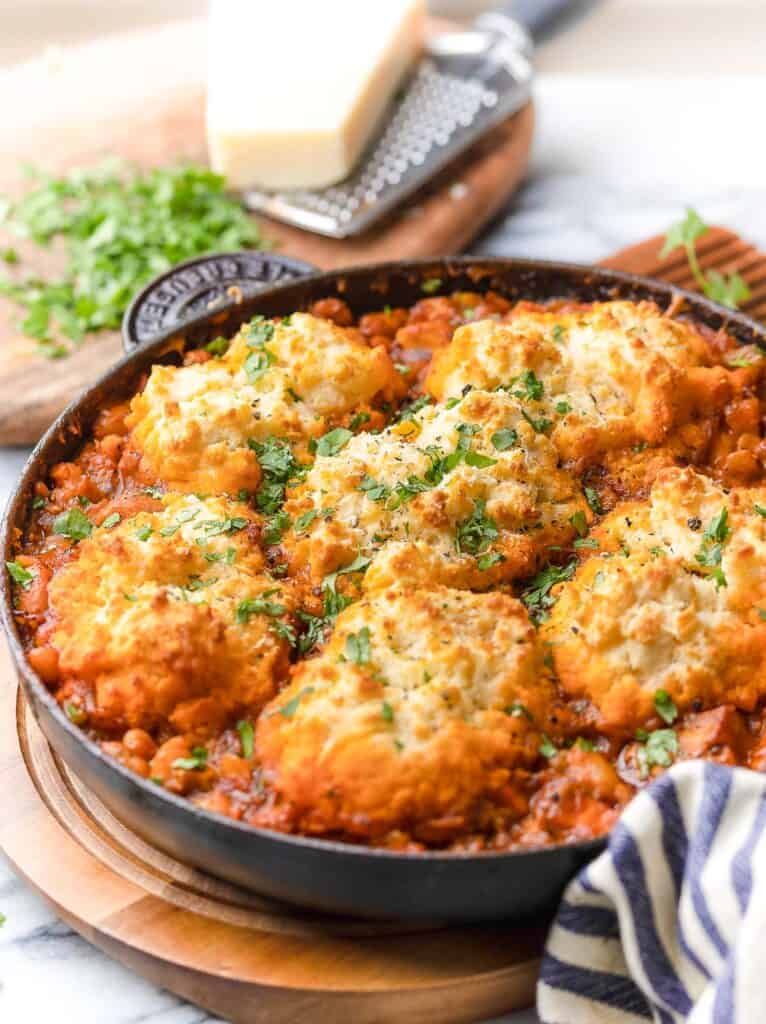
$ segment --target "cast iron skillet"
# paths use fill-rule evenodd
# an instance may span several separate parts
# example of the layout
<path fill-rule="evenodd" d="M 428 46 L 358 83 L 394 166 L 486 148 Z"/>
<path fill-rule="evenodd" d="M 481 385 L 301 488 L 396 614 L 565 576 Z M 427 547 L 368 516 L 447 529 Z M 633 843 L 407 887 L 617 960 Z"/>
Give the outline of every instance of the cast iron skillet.
<path fill-rule="evenodd" d="M 341 914 L 377 918 L 472 920 L 527 917 L 551 909 L 574 872 L 603 849 L 603 839 L 524 852 L 467 854 L 441 853 L 396 853 L 253 828 L 200 809 L 133 774 L 107 756 L 71 723 L 25 660 L 12 613 L 10 584 L 5 571 L 0 574 L 0 607 L 23 692 L 52 747 L 123 823 L 153 844 L 182 861 L 279 900 Z M 194 348 L 221 334 L 230 335 L 255 314 L 288 314 L 324 297 L 339 296 L 357 313 L 379 309 L 385 304 L 409 306 L 422 296 L 421 283 L 439 278 L 441 291 L 493 289 L 508 297 L 541 300 L 566 296 L 581 300 L 652 299 L 665 309 L 673 302 L 714 330 L 724 325 L 740 342 L 766 345 L 766 331 L 751 320 L 670 285 L 638 277 L 574 265 L 521 260 L 450 260 L 385 264 L 328 273 L 307 273 L 309 266 L 267 254 L 235 253 L 195 260 L 162 276 L 139 295 L 125 316 L 126 357 L 66 409 L 35 448 L 6 512 L 0 535 L 0 549 L 8 560 L 16 527 L 22 530 L 34 483 L 46 477 L 50 466 L 74 453 L 105 400 L 130 395 L 140 373 L 156 362 L 177 360 L 182 341 Z M 223 293 L 233 284 L 245 298 L 237 304 Z"/>

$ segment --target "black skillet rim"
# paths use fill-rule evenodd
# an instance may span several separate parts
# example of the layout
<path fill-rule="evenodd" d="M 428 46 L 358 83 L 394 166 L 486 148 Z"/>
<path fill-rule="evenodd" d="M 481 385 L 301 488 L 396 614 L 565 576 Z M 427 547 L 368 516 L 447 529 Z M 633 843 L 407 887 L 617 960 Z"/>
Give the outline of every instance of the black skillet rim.
<path fill-rule="evenodd" d="M 88 753 L 151 798 L 159 798 L 182 812 L 219 827 L 300 848 L 366 858 L 441 863 L 472 860 L 492 862 L 509 858 L 552 855 L 565 849 L 596 853 L 603 849 L 611 832 L 588 840 L 512 850 L 460 851 L 399 851 L 289 833 L 253 826 L 199 807 L 137 775 L 102 751 L 95 741 L 71 722 L 41 679 L 28 665 L 13 614 L 12 589 L 9 574 L 3 570 L 0 574 L 0 616 L 18 676 L 70 737 L 85 746 Z M 330 282 L 373 274 L 411 273 L 427 279 L 440 273 L 465 272 L 474 268 L 500 275 L 513 269 L 581 276 L 580 289 L 588 282 L 628 287 L 668 300 L 683 300 L 695 319 L 716 321 L 715 330 L 725 325 L 743 343 L 756 343 L 766 350 L 766 328 L 745 315 L 722 306 L 702 296 L 652 278 L 580 264 L 555 261 L 506 258 L 468 257 L 420 260 L 394 261 L 315 273 L 257 293 L 252 299 L 259 300 L 304 283 Z M 119 377 L 144 353 L 161 347 L 185 332 L 210 321 L 221 309 L 187 321 L 121 358 L 64 409 L 33 449 L 8 500 L 0 524 L 0 550 L 4 561 L 12 552 L 13 530 L 26 523 L 31 486 L 41 478 L 38 468 L 49 445 L 66 432 L 70 433 L 80 408 L 92 394 Z M 34 701 L 29 701 L 35 716 Z"/>

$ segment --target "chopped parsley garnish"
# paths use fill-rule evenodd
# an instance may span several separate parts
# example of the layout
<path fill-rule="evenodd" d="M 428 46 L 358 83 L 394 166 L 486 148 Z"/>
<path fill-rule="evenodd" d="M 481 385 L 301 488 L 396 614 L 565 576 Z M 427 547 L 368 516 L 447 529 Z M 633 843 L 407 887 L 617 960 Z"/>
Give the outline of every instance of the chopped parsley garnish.
<path fill-rule="evenodd" d="M 329 617 L 316 616 L 298 609 L 297 618 L 306 625 L 306 629 L 297 639 L 297 647 L 300 654 L 305 654 L 324 639 L 326 629 L 332 624 L 333 619 Z"/>
<path fill-rule="evenodd" d="M 275 332 L 275 326 L 262 315 L 256 315 L 249 323 L 245 329 L 248 347 L 261 347 L 272 339 Z"/>
<path fill-rule="evenodd" d="M 654 695 L 654 706 L 657 713 L 667 725 L 672 725 L 678 716 L 678 711 L 676 706 L 669 694 L 665 689 L 658 689 Z"/>
<path fill-rule="evenodd" d="M 254 383 L 264 375 L 270 367 L 276 363 L 276 355 L 264 346 L 273 337 L 275 326 L 260 315 L 252 320 L 246 330 L 246 339 L 248 347 L 254 349 L 247 357 L 244 363 L 243 368 L 249 382 Z"/>
<path fill-rule="evenodd" d="M 205 345 L 205 351 L 215 356 L 222 356 L 227 352 L 230 344 L 229 340 L 221 336 L 217 336 Z"/>
<path fill-rule="evenodd" d="M 552 329 L 552 335 L 553 341 L 557 343 L 561 343 L 564 339 L 565 333 L 565 328 L 560 324 L 555 324 Z"/>
<path fill-rule="evenodd" d="M 533 370 L 527 370 L 521 376 L 514 378 L 511 382 L 511 386 L 520 383 L 520 389 L 512 390 L 511 393 L 516 397 L 522 400 L 538 401 L 542 399 L 544 394 L 544 386 Z"/>
<path fill-rule="evenodd" d="M 754 503 L 754 509 L 757 514 L 762 517 L 766 519 L 766 507 L 762 506 L 757 503 Z"/>
<path fill-rule="evenodd" d="M 346 638 L 345 647 L 345 655 L 348 660 L 356 664 L 363 665 L 369 663 L 371 655 L 370 644 L 370 629 L 366 626 L 361 628 L 357 634 L 348 634 Z"/>
<path fill-rule="evenodd" d="M 586 752 L 592 752 L 595 748 L 594 742 L 584 737 L 578 736 L 573 745 L 575 747 Z"/>
<path fill-rule="evenodd" d="M 53 533 L 64 536 L 76 542 L 89 537 L 94 529 L 93 524 L 77 506 L 58 515 L 53 522 Z"/>
<path fill-rule="evenodd" d="M 278 544 L 284 531 L 290 527 L 290 518 L 282 510 L 287 484 L 301 477 L 305 469 L 294 457 L 289 442 L 273 437 L 268 437 L 262 443 L 251 438 L 247 445 L 256 453 L 263 476 L 263 480 L 256 494 L 256 505 L 267 518 L 263 535 L 263 542 L 268 546 Z"/>
<path fill-rule="evenodd" d="M 357 430 L 364 424 L 370 421 L 371 417 L 370 413 L 366 412 L 359 412 L 353 416 L 349 424 L 349 428 L 353 431 Z"/>
<path fill-rule="evenodd" d="M 84 724 L 88 717 L 86 711 L 71 701 L 64 701 L 63 708 L 67 716 L 74 724 L 79 725 Z"/>
<path fill-rule="evenodd" d="M 135 532 L 135 537 L 141 541 L 145 541 L 151 536 L 153 532 L 153 528 L 146 524 L 137 529 Z"/>
<path fill-rule="evenodd" d="M 474 511 L 469 517 L 458 524 L 456 534 L 456 549 L 458 553 L 467 553 L 473 555 L 483 554 L 488 548 L 499 536 L 499 532 L 496 521 L 486 514 L 486 501 L 477 498 L 474 503 Z"/>
<path fill-rule="evenodd" d="M 116 512 L 109 514 L 103 521 L 102 524 L 102 528 L 110 529 L 117 525 L 121 520 L 121 515 Z"/>
<path fill-rule="evenodd" d="M 336 510 L 332 508 L 327 508 L 320 510 L 312 509 L 302 514 L 295 520 L 294 527 L 297 532 L 305 532 L 308 528 L 317 518 L 330 519 Z"/>
<path fill-rule="evenodd" d="M 495 449 L 499 451 L 505 451 L 512 447 L 518 443 L 518 435 L 516 431 L 512 429 L 504 428 L 492 434 L 490 440 Z"/>
<path fill-rule="evenodd" d="M 64 243 L 65 265 L 59 277 L 45 280 L 33 276 L 17 282 L 0 276 L 0 291 L 24 308 L 25 316 L 20 325 L 24 334 L 37 340 L 43 353 L 52 358 L 67 355 L 81 343 L 86 334 L 104 329 L 119 329 L 125 309 L 138 290 L 161 270 L 196 256 L 225 249 L 264 248 L 257 222 L 225 190 L 225 179 L 205 168 L 191 165 L 145 171 L 112 161 L 91 170 L 76 169 L 57 179 L 36 172 L 37 186 L 8 210 L 11 227 L 43 247 L 60 240 Z"/>
<path fill-rule="evenodd" d="M 366 473 L 357 488 L 358 491 L 365 493 L 368 499 L 374 502 L 382 501 L 387 499 L 391 496 L 391 491 L 390 487 L 377 481 Z"/>
<path fill-rule="evenodd" d="M 189 771 L 201 771 L 205 769 L 207 764 L 208 751 L 203 747 L 198 746 L 191 749 L 191 755 L 186 758 L 178 758 L 172 762 L 171 768 L 175 769 Z"/>
<path fill-rule="evenodd" d="M 477 566 L 480 571 L 485 571 L 497 564 L 505 561 L 505 556 L 497 552 L 490 552 L 478 558 L 477 562 Z"/>
<path fill-rule="evenodd" d="M 531 721 L 532 720 L 532 716 L 527 707 L 522 702 L 515 701 L 512 704 L 505 708 L 505 713 L 512 717 L 524 717 Z"/>
<path fill-rule="evenodd" d="M 162 528 L 159 532 L 161 536 L 165 537 L 174 535 L 183 523 L 193 520 L 199 514 L 199 509 L 184 509 L 179 512 L 174 523 Z"/>
<path fill-rule="evenodd" d="M 540 754 L 549 759 L 555 756 L 558 752 L 556 747 L 546 734 L 542 734 L 541 741 L 538 749 L 539 749 Z"/>
<path fill-rule="evenodd" d="M 203 531 L 203 538 L 206 539 L 215 536 L 237 532 L 245 528 L 248 524 L 249 520 L 243 517 L 230 517 L 224 520 L 206 520 L 199 523 L 194 528 Z"/>
<path fill-rule="evenodd" d="M 254 349 L 247 357 L 244 363 L 243 368 L 249 382 L 254 383 L 262 377 L 277 360 L 273 352 L 265 347 L 266 343 L 272 338 L 275 330 L 274 325 L 263 317 L 259 315 L 252 320 L 246 330 L 246 341 L 249 348 Z"/>
<path fill-rule="evenodd" d="M 339 576 L 364 571 L 370 564 L 371 558 L 360 554 L 348 565 L 337 570 L 324 577 L 323 584 L 323 588 L 335 593 L 337 578 Z"/>
<path fill-rule="evenodd" d="M 224 553 L 208 552 L 203 552 L 203 558 L 210 563 L 223 562 L 228 565 L 233 564 L 236 558 L 236 549 L 233 547 L 228 547 Z"/>
<path fill-rule="evenodd" d="M 576 559 L 563 566 L 550 566 L 538 573 L 531 581 L 521 595 L 521 599 L 527 608 L 531 618 L 536 622 L 543 622 L 547 617 L 547 611 L 556 602 L 550 592 L 556 584 L 569 580 L 573 577 L 577 564 Z"/>
<path fill-rule="evenodd" d="M 383 701 L 381 707 L 381 713 L 384 720 L 389 723 L 392 723 L 394 719 L 394 711 L 391 705 L 387 701 Z"/>
<path fill-rule="evenodd" d="M 569 521 L 575 530 L 579 537 L 584 537 L 588 531 L 588 525 L 586 517 L 582 510 L 578 510 L 570 517 Z"/>
<path fill-rule="evenodd" d="M 37 510 L 45 506 L 46 500 L 42 496 L 38 496 L 33 499 L 32 505 L 32 509 Z"/>
<path fill-rule="evenodd" d="M 236 725 L 236 729 L 239 735 L 242 749 L 242 756 L 247 759 L 253 758 L 254 744 L 254 729 L 251 720 L 240 720 Z"/>
<path fill-rule="evenodd" d="M 678 753 L 679 745 L 676 732 L 671 728 L 652 731 L 648 735 L 643 731 L 636 731 L 637 738 L 646 740 L 638 750 L 638 761 L 642 778 L 647 777 L 651 768 L 655 766 L 666 767 L 671 765 Z"/>
<path fill-rule="evenodd" d="M 257 597 L 244 599 L 239 602 L 236 609 L 236 621 L 241 624 L 247 623 L 252 616 L 257 614 L 275 617 L 284 614 L 286 606 L 280 603 L 270 601 L 266 599 L 277 592 L 279 588 L 267 591 Z"/>
<path fill-rule="evenodd" d="M 556 403 L 555 407 L 555 411 L 560 415 L 564 415 L 572 411 L 572 408 L 568 401 L 563 400 Z"/>
<path fill-rule="evenodd" d="M 597 515 L 603 514 L 603 508 L 600 497 L 597 491 L 593 488 L 587 486 L 583 488 L 586 501 L 592 511 Z"/>
<path fill-rule="evenodd" d="M 723 546 L 731 535 L 731 530 L 728 524 L 728 510 L 724 507 L 713 519 L 703 534 L 701 546 L 695 557 L 698 564 L 711 570 L 710 577 L 715 581 L 717 589 L 727 586 L 727 581 L 721 565 Z"/>
<path fill-rule="evenodd" d="M 330 431 L 319 439 L 317 443 L 316 450 L 317 455 L 332 457 L 338 455 L 354 435 L 351 431 L 341 426 Z"/>
<path fill-rule="evenodd" d="M 487 468 L 496 464 L 498 460 L 469 449 L 465 454 L 464 460 L 466 464 L 475 468 Z"/>
<path fill-rule="evenodd" d="M 28 589 L 34 578 L 34 573 L 24 567 L 17 561 L 6 561 L 6 567 L 9 574 L 14 581 L 16 583 L 24 589 Z"/>
<path fill-rule="evenodd" d="M 442 278 L 431 278 L 423 281 L 421 285 L 421 291 L 425 294 L 431 295 L 438 291 L 442 284 Z"/>
<path fill-rule="evenodd" d="M 597 549 L 599 545 L 598 539 L 586 537 L 587 538 L 578 538 L 573 541 L 573 549 L 581 549 L 585 548 L 590 549 Z"/>
<path fill-rule="evenodd" d="M 295 629 L 288 623 L 277 620 L 270 624 L 270 631 L 280 638 L 286 640 L 293 648 L 297 647 L 298 639 Z"/>
<path fill-rule="evenodd" d="M 286 704 L 279 708 L 279 713 L 286 718 L 292 718 L 297 710 L 301 700 L 305 696 L 309 695 L 314 692 L 314 687 L 305 687 L 294 697 L 289 700 Z"/>
<path fill-rule="evenodd" d="M 462 400 L 460 397 L 450 397 L 445 404 L 445 409 L 450 410 L 457 406 Z"/>
<path fill-rule="evenodd" d="M 552 425 L 552 421 L 545 417 L 536 418 L 529 415 L 523 408 L 521 411 L 523 417 L 536 433 L 544 434 Z"/>
<path fill-rule="evenodd" d="M 255 452 L 261 469 L 266 476 L 286 482 L 300 467 L 294 458 L 292 451 L 288 442 L 274 437 L 268 437 L 262 443 L 252 439 L 248 441 L 249 447 Z"/>
<path fill-rule="evenodd" d="M 414 415 L 432 402 L 431 396 L 427 394 L 423 394 L 403 407 L 400 411 L 394 422 L 399 422 L 412 420 Z"/>
<path fill-rule="evenodd" d="M 393 511 L 402 505 L 412 500 L 417 494 L 425 492 L 431 489 L 431 484 L 411 473 L 404 481 L 401 481 L 394 486 L 393 492 L 386 504 L 387 510 Z"/>
<path fill-rule="evenodd" d="M 289 515 L 283 511 L 279 511 L 267 518 L 265 523 L 262 535 L 263 543 L 267 546 L 273 546 L 279 544 L 285 531 L 290 528 L 291 522 Z"/>
<path fill-rule="evenodd" d="M 249 353 L 243 365 L 243 368 L 249 382 L 253 383 L 262 377 L 272 365 L 276 362 L 276 358 L 272 352 L 265 348 Z"/>

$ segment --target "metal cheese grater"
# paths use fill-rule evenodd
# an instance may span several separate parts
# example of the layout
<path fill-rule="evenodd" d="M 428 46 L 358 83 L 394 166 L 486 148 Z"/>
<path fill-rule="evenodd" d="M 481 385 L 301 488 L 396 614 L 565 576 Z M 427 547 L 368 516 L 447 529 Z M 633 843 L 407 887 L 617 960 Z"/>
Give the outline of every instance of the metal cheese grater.
<path fill-rule="evenodd" d="M 359 234 L 416 191 L 485 134 L 522 108 L 529 98 L 532 78 L 532 33 L 536 34 L 568 5 L 566 0 L 517 0 L 506 12 L 488 13 L 479 17 L 470 29 L 438 35 L 426 43 L 426 53 L 406 88 L 394 99 L 387 114 L 382 135 L 370 145 L 352 174 L 340 184 L 319 190 L 300 190 L 280 192 L 249 190 L 242 196 L 248 208 L 324 236 L 341 238 Z"/>

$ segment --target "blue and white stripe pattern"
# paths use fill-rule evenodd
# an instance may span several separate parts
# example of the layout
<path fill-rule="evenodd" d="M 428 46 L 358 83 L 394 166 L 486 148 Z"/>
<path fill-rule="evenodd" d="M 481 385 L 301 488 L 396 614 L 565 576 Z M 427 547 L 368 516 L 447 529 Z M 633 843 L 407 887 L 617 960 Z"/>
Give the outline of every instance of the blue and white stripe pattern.
<path fill-rule="evenodd" d="M 538 989 L 538 1012 L 544 1024 L 721 1024 L 766 1024 L 766 777 L 754 772 L 696 761 L 676 766 L 633 799 L 611 834 L 608 849 L 568 886 L 546 944 Z"/>

